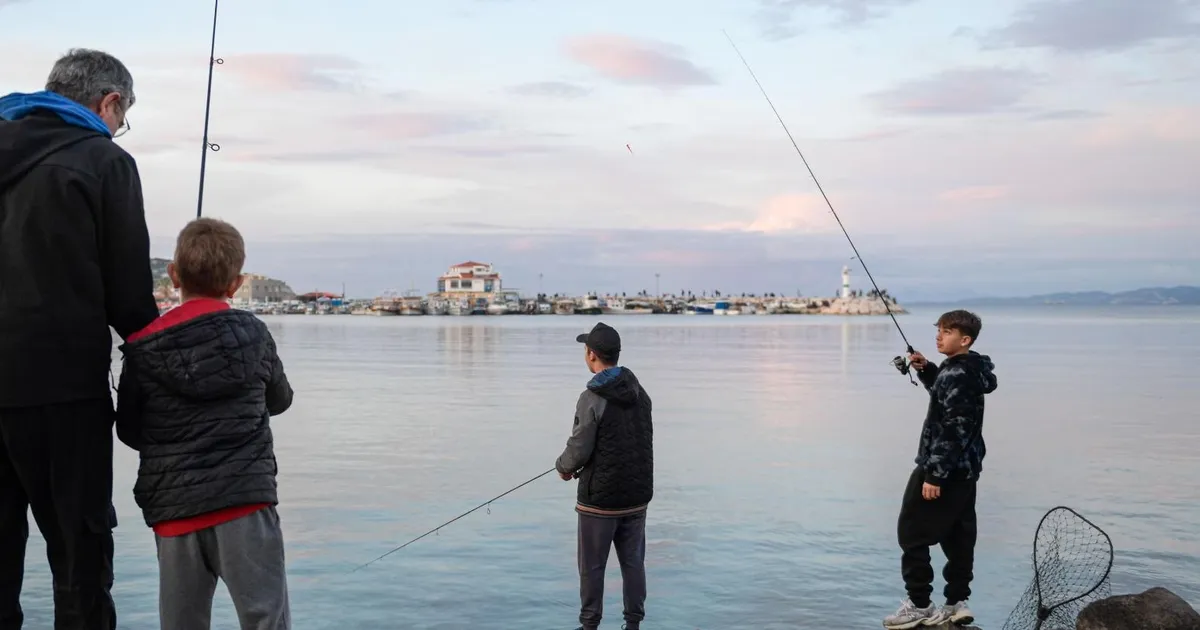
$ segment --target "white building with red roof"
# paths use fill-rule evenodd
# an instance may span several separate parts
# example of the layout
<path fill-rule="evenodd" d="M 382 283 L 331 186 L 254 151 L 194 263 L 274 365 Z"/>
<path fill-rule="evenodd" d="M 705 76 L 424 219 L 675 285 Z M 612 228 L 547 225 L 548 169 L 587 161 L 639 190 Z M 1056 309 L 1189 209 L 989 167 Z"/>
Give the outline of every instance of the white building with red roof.
<path fill-rule="evenodd" d="M 481 296 L 498 293 L 502 290 L 501 277 L 491 264 L 468 261 L 453 266 L 444 274 L 438 278 L 437 291 L 444 294 L 464 296 Z"/>

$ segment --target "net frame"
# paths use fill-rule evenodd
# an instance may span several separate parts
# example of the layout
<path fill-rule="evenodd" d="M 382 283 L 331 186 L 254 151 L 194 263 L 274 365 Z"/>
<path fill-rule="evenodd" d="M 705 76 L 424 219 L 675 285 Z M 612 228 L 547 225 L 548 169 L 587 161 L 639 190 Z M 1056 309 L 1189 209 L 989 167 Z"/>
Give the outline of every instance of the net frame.
<path fill-rule="evenodd" d="M 1032 556 L 1034 577 L 1004 625 L 1004 630 L 1070 630 L 1074 628 L 1079 613 L 1088 603 L 1108 596 L 1111 590 L 1110 577 L 1114 559 L 1114 549 L 1111 538 L 1103 529 L 1070 507 L 1058 506 L 1047 511 L 1041 518 L 1035 531 Z M 1071 564 L 1082 564 L 1069 560 L 1063 563 L 1063 552 L 1090 559 L 1083 562 L 1084 568 L 1102 574 L 1091 579 L 1090 586 L 1074 588 L 1074 584 L 1063 584 L 1074 581 L 1070 576 L 1077 572 L 1072 570 Z M 1078 530 L 1091 530 L 1088 534 L 1092 540 L 1081 545 L 1076 541 L 1083 536 L 1066 534 L 1062 531 L 1072 526 Z M 1061 544 L 1070 535 L 1067 545 Z"/>

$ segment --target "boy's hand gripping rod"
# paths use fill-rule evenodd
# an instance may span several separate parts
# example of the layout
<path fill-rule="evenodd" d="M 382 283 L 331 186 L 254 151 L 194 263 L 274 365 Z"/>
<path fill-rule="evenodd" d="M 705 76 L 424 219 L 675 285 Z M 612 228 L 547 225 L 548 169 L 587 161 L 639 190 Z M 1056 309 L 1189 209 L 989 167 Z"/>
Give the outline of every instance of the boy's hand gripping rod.
<path fill-rule="evenodd" d="M 834 218 L 841 229 L 874 288 L 876 293 L 901 336 L 906 346 L 907 354 L 912 355 L 915 351 L 907 339 L 893 312 L 870 272 L 864 260 L 856 247 L 833 206 L 784 121 L 749 64 L 727 32 L 722 30 L 731 46 L 740 59 L 762 94 L 803 163 Z M 892 361 L 893 366 L 903 375 L 908 375 L 913 384 L 917 385 L 910 372 L 910 365 L 904 356 L 896 356 Z"/>

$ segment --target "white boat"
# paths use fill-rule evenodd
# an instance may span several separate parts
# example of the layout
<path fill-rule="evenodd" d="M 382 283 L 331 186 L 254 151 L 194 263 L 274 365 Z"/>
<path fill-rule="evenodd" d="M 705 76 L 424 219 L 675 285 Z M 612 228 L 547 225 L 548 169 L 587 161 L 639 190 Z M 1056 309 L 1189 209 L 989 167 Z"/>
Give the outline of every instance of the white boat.
<path fill-rule="evenodd" d="M 602 315 L 606 306 L 605 300 L 593 293 L 587 295 L 579 306 L 574 309 L 575 314 L 586 315 Z"/>
<path fill-rule="evenodd" d="M 423 309 L 426 315 L 447 315 L 449 308 L 449 302 L 443 298 L 437 297 L 431 297 L 423 303 Z"/>

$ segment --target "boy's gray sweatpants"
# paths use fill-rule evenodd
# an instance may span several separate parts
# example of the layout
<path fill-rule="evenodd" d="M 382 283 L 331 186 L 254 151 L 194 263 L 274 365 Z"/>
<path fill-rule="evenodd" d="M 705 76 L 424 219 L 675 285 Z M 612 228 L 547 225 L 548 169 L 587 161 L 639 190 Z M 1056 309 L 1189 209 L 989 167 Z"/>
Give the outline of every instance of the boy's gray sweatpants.
<path fill-rule="evenodd" d="M 285 570 L 283 540 L 279 517 L 274 507 L 268 507 L 251 514 L 207 529 L 176 537 L 156 537 L 160 576 L 160 622 L 162 630 L 210 630 L 212 602 L 218 578 L 225 582 L 232 599 L 242 630 L 290 630 L 290 615 Z"/>

